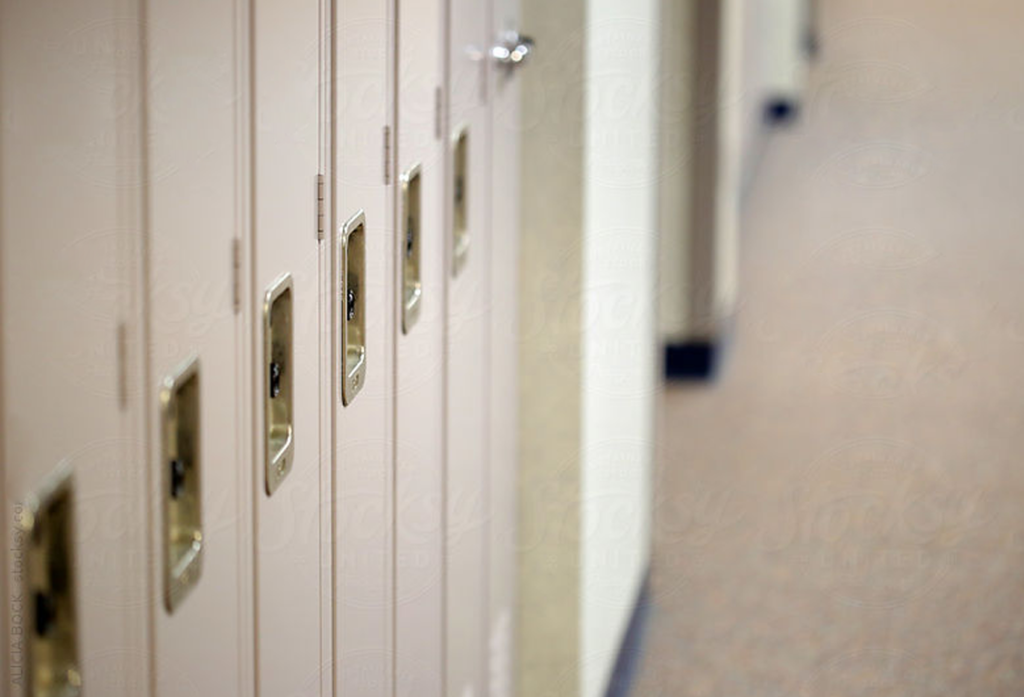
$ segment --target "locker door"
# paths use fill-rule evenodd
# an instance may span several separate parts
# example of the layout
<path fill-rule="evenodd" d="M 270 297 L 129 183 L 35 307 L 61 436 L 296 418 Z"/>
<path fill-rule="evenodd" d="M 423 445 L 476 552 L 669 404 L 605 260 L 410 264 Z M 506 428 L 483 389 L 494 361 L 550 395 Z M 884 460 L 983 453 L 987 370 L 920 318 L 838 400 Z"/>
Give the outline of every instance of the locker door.
<path fill-rule="evenodd" d="M 393 208 L 394 164 L 384 158 L 392 151 L 387 141 L 393 132 L 394 8 L 393 0 L 340 0 L 335 4 L 334 44 L 334 100 L 333 223 L 329 226 L 333 263 L 330 330 L 332 376 L 327 385 L 334 421 L 334 638 L 335 646 L 334 679 L 338 695 L 392 696 L 393 507 L 394 305 L 395 301 Z"/>
<path fill-rule="evenodd" d="M 147 399 L 151 478 L 153 658 L 155 664 L 154 691 L 159 697 L 252 694 L 252 521 L 251 423 L 241 415 L 250 382 L 245 356 L 249 355 L 250 335 L 240 318 L 245 285 L 238 282 L 247 219 L 248 41 L 248 11 L 243 0 L 188 0 L 171 3 L 147 0 L 145 10 L 148 243 L 148 350 Z"/>
<path fill-rule="evenodd" d="M 449 286 L 446 347 L 447 354 L 446 577 L 446 695 L 460 697 L 486 695 L 484 674 L 487 639 L 486 625 L 488 590 L 486 529 L 489 466 L 488 433 L 489 336 L 486 311 L 490 290 L 490 223 L 488 207 L 490 192 L 490 124 L 486 98 L 487 78 L 486 43 L 489 37 L 487 4 L 476 0 L 449 0 L 448 97 L 446 240 L 449 265 Z"/>
<path fill-rule="evenodd" d="M 255 659 L 259 693 L 267 695 L 320 694 L 321 620 L 329 622 L 330 587 L 321 587 L 321 478 L 320 426 L 320 257 L 326 245 L 318 239 L 319 162 L 320 0 L 254 0 L 252 7 L 252 289 L 249 296 L 253 334 L 253 459 L 255 530 Z"/>
<path fill-rule="evenodd" d="M 763 58 L 765 69 L 765 85 L 768 108 L 786 110 L 779 116 L 784 117 L 800 107 L 806 85 L 808 64 L 807 37 L 810 15 L 809 0 L 772 0 L 761 9 L 764 20 L 764 44 L 767 54 Z M 721 30 L 721 39 L 731 49 L 722 59 L 733 64 L 742 52 L 742 31 L 741 26 L 744 7 L 735 1 L 724 6 Z"/>
<path fill-rule="evenodd" d="M 395 627 L 396 693 L 436 697 L 442 693 L 443 501 L 444 392 L 445 384 L 443 375 L 446 266 L 443 221 L 444 177 L 441 109 L 444 23 L 441 0 L 403 0 L 398 4 L 397 45 L 396 250 L 396 317 L 397 331 L 395 403 L 396 548 Z"/>
<path fill-rule="evenodd" d="M 515 584 L 516 570 L 515 548 L 516 540 L 518 469 L 518 375 L 517 371 L 519 254 L 520 110 L 518 70 L 529 69 L 527 61 L 511 68 L 491 58 L 490 70 L 491 121 L 492 125 L 490 224 L 491 228 L 489 318 L 490 392 L 489 396 L 490 442 L 489 520 L 490 526 L 490 592 L 488 622 L 488 688 L 490 697 L 507 697 L 513 694 Z M 491 0 L 490 45 L 508 47 L 511 34 L 524 30 L 520 23 L 519 0 Z"/>
<path fill-rule="evenodd" d="M 41 694 L 39 675 L 56 674 L 53 690 L 80 687 L 88 694 L 126 697 L 145 693 L 148 685 L 145 488 L 139 399 L 134 380 L 139 361 L 138 283 L 140 238 L 138 110 L 138 8 L 115 0 L 90 0 L 73 4 L 47 1 L 0 4 L 0 99 L 4 114 L 0 137 L 0 450 L 0 528 L 3 532 L 2 628 L 5 644 L 0 661 L 0 694 Z"/>

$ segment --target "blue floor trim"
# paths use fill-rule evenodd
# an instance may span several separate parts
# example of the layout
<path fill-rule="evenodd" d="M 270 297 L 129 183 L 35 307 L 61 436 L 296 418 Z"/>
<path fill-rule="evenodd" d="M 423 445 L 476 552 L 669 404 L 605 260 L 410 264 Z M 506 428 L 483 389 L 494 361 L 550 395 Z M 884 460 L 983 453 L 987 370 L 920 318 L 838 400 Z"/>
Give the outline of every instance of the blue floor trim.
<path fill-rule="evenodd" d="M 708 341 L 696 341 L 679 344 L 668 344 L 665 348 L 665 377 L 670 380 L 708 380 L 714 377 L 719 357 L 719 347 L 716 342 Z"/>
<path fill-rule="evenodd" d="M 785 98 L 772 98 L 766 103 L 764 109 L 764 120 L 767 125 L 772 126 L 787 126 L 796 122 L 799 115 L 799 105 L 791 99 Z"/>
<path fill-rule="evenodd" d="M 643 644 L 647 622 L 650 612 L 649 570 L 645 576 L 636 600 L 631 618 L 621 645 L 605 697 L 628 697 L 637 673 L 641 664 Z"/>

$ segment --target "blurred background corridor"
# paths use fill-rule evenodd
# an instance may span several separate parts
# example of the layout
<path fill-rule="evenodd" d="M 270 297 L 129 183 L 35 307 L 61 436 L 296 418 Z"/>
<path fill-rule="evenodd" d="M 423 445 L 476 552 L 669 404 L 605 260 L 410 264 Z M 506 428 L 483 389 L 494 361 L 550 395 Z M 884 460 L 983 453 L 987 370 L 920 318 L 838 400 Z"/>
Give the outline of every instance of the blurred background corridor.
<path fill-rule="evenodd" d="M 715 384 L 670 384 L 661 398 L 654 513 L 649 632 L 634 696 L 808 695 L 1018 695 L 1024 692 L 1024 561 L 1024 472 L 1019 465 L 1024 439 L 1020 400 L 1024 382 L 1023 200 L 1017 180 L 1024 151 L 1024 94 L 1016 74 L 1023 59 L 1024 8 L 1017 3 L 827 0 L 819 5 L 820 54 L 809 75 L 805 107 L 795 122 L 767 142 L 742 218 L 741 290 L 728 352 Z"/>

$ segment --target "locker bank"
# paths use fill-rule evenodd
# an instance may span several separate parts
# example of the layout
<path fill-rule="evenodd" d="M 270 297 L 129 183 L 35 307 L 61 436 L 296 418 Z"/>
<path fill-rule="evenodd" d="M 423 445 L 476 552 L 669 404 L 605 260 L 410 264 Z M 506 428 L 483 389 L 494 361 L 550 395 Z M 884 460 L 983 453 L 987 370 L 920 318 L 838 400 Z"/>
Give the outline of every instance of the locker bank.
<path fill-rule="evenodd" d="M 3 3 L 2 101 L 11 118 L 3 133 L 3 409 L 5 570 L 4 695 L 511 694 L 514 543 L 515 369 L 506 320 L 514 314 L 518 221 L 491 200 L 516 197 L 518 80 L 531 41 L 519 37 L 517 3 L 348 1 L 166 3 L 89 1 L 78 5 Z"/>

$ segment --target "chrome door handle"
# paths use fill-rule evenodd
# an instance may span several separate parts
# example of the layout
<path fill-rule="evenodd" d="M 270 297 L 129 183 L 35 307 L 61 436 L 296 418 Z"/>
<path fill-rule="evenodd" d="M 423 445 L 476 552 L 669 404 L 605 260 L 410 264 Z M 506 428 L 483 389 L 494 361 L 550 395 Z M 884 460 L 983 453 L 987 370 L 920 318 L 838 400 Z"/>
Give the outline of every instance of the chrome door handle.
<path fill-rule="evenodd" d="M 491 50 L 491 55 L 495 62 L 510 72 L 525 62 L 533 50 L 534 42 L 532 38 L 522 35 L 515 31 L 504 32 L 497 45 L 493 46 Z"/>

